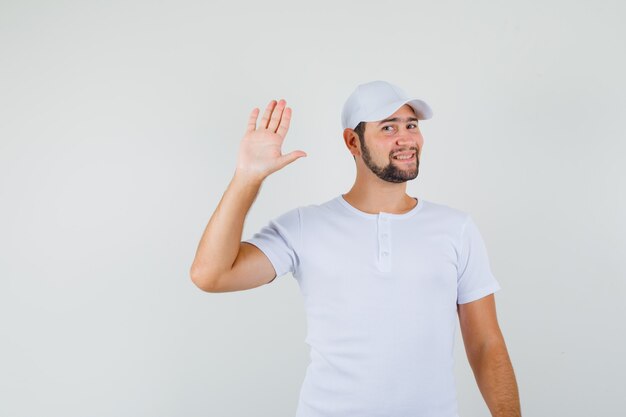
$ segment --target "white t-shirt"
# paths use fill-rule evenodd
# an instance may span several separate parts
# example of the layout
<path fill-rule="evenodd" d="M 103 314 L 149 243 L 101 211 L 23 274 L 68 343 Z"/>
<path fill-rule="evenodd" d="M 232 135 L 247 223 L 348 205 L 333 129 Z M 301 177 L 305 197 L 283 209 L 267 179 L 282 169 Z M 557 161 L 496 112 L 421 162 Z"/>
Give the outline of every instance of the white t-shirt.
<path fill-rule="evenodd" d="M 278 216 L 247 241 L 262 250 L 273 265 L 278 277 L 291 272 L 298 283 L 304 300 L 308 331 L 305 341 L 310 347 L 310 361 L 301 388 L 296 417 L 458 417 L 453 362 L 453 348 L 457 319 L 457 304 L 469 303 L 501 289 L 491 271 L 484 242 L 469 214 L 453 208 L 421 199 L 411 211 L 401 214 L 384 213 L 372 214 L 359 211 L 340 195 L 322 204 L 299 207 Z"/>

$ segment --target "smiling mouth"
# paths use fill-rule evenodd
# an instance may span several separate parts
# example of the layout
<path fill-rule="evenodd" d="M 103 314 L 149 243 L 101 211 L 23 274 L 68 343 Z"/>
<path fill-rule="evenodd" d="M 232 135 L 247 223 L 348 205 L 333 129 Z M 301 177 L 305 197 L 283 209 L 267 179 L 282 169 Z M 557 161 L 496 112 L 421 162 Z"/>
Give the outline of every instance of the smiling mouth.
<path fill-rule="evenodd" d="M 409 157 L 392 157 L 392 159 L 401 162 L 411 162 L 415 161 L 415 153 L 414 153 Z"/>

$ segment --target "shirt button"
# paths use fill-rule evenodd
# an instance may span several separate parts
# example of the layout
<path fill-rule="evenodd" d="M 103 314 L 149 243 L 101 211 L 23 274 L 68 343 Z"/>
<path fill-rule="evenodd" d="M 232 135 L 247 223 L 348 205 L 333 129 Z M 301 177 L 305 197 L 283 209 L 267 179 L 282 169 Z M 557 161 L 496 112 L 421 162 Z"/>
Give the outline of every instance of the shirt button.
<path fill-rule="evenodd" d="M 388 234 L 387 233 L 383 233 L 382 236 L 383 238 L 387 238 Z"/>
<path fill-rule="evenodd" d="M 383 251 L 385 252 L 382 252 L 383 257 L 384 256 L 388 256 L 388 252 L 387 251 Z"/>

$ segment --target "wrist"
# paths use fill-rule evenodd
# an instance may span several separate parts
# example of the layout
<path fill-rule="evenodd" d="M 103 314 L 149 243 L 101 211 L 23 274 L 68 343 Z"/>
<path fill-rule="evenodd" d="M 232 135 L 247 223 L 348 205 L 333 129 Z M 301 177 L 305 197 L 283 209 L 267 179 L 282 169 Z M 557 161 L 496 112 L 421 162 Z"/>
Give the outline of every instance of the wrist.
<path fill-rule="evenodd" d="M 233 181 L 239 184 L 244 186 L 248 185 L 253 186 L 260 186 L 266 177 L 257 173 L 250 172 L 244 171 L 237 169 L 233 177 Z"/>

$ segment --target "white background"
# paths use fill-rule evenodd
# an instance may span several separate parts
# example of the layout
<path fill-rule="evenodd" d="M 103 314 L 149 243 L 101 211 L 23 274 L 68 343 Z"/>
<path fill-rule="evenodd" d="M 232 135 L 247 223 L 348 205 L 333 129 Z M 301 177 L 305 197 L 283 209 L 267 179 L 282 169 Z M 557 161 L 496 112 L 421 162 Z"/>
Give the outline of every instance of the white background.
<path fill-rule="evenodd" d="M 626 186 L 624 114 L 626 110 L 625 5 L 619 1 L 479 1 L 335 2 L 117 1 L 4 1 L 0 1 L 0 417 L 45 416 L 293 416 L 308 359 L 305 315 L 297 283 L 289 274 L 254 290 L 222 294 L 203 293 L 192 284 L 188 273 L 200 236 L 233 175 L 238 147 L 251 109 L 283 97 L 294 110 L 284 152 L 301 149 L 309 154 L 268 178 L 247 218 L 243 238 L 249 237 L 272 218 L 294 207 L 327 201 L 352 187 L 355 165 L 341 138 L 340 107 L 357 84 L 381 78 L 396 84 L 432 105 L 435 116 L 421 125 L 425 141 L 419 177 L 408 185 L 408 194 L 470 212 L 487 244 L 492 270 L 503 288 L 496 296 L 499 319 L 517 376 L 524 416 L 617 416 L 626 408 L 624 376 L 626 372 L 625 277 Z M 456 371 L 460 417 L 489 416 L 457 336 Z"/>

